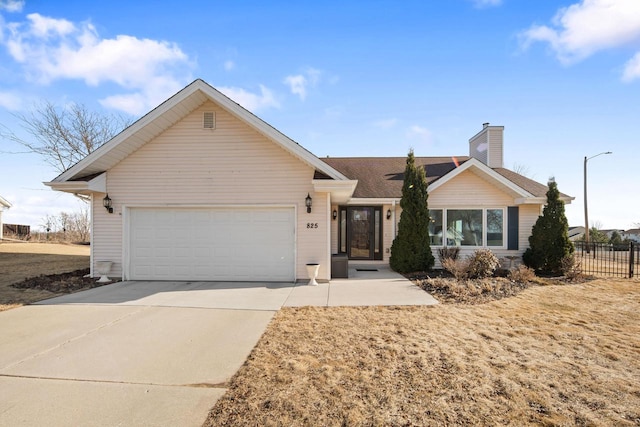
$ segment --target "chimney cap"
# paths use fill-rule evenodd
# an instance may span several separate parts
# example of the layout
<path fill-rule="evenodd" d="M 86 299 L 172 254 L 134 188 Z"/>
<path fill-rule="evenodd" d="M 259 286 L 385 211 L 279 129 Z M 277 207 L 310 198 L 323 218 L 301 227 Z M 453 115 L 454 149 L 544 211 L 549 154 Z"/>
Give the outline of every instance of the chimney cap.
<path fill-rule="evenodd" d="M 483 128 L 484 129 L 488 127 L 490 123 L 488 122 L 486 122 L 482 124 Z"/>

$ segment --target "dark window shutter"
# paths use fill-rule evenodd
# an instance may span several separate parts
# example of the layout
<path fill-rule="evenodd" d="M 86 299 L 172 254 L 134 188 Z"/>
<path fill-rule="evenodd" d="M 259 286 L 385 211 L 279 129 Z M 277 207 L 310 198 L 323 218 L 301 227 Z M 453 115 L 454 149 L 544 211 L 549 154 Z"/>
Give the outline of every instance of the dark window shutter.
<path fill-rule="evenodd" d="M 508 241 L 508 245 L 507 249 L 512 250 L 519 250 L 519 206 L 514 207 L 508 207 L 508 213 L 507 217 L 508 225 L 507 232 L 508 236 L 507 241 Z"/>

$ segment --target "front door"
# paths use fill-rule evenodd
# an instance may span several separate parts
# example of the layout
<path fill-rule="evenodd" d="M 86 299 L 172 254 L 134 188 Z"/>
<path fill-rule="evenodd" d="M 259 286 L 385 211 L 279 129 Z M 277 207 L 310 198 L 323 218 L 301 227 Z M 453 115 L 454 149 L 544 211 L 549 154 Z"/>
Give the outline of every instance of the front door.
<path fill-rule="evenodd" d="M 347 207 L 341 209 L 341 219 L 345 220 L 345 227 L 341 227 L 341 231 L 346 232 L 346 236 L 340 238 L 346 237 L 346 249 L 349 259 L 360 260 L 382 260 L 382 241 L 381 237 L 382 233 L 381 207 Z"/>

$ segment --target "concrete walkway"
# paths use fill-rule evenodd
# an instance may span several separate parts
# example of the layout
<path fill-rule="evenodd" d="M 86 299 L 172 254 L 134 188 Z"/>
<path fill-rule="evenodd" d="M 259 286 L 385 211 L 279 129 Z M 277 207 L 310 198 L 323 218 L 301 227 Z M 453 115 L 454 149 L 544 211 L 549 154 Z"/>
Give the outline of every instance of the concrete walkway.
<path fill-rule="evenodd" d="M 358 305 L 423 305 L 437 303 L 432 297 L 386 267 L 374 267 L 379 271 L 358 271 L 352 266 L 350 277 L 313 287 L 303 283 L 283 284 L 193 282 L 123 282 L 48 300 L 0 313 L 0 425 L 50 425 L 198 426 L 202 424 L 209 410 L 226 391 L 227 383 L 244 362 L 276 312 L 282 307 L 309 305 L 329 306 Z"/>
<path fill-rule="evenodd" d="M 364 306 L 381 305 L 385 306 L 402 305 L 431 305 L 439 303 L 431 295 L 416 286 L 403 276 L 390 270 L 389 265 L 363 264 L 350 264 L 348 279 L 334 279 L 329 283 L 321 283 L 317 286 L 308 286 L 304 283 L 298 283 L 282 306 L 288 307 L 307 306 Z"/>

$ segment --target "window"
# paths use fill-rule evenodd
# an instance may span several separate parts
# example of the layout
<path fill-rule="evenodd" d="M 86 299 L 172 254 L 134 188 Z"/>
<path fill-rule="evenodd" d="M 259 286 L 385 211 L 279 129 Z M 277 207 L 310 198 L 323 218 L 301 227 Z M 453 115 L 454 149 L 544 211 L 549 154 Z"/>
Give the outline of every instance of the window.
<path fill-rule="evenodd" d="M 429 210 L 430 221 L 429 226 L 430 245 L 441 246 L 443 245 L 443 210 L 439 209 L 434 210 Z"/>
<path fill-rule="evenodd" d="M 483 211 L 479 209 L 457 210 L 459 209 L 449 209 L 447 212 L 447 246 L 483 246 Z"/>
<path fill-rule="evenodd" d="M 339 242 L 340 240 L 339 251 L 341 253 L 347 253 L 347 213 L 346 209 L 340 209 L 340 237 Z"/>
<path fill-rule="evenodd" d="M 486 209 L 487 221 L 487 246 L 504 246 L 504 213 L 503 209 Z"/>
<path fill-rule="evenodd" d="M 492 209 L 429 209 L 430 221 L 429 228 L 430 242 L 431 246 L 494 247 L 504 247 L 506 242 L 505 223 L 505 208 L 494 208 Z"/>

